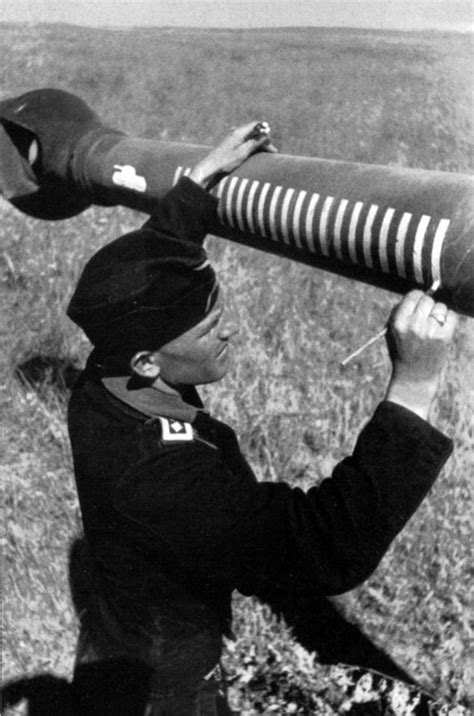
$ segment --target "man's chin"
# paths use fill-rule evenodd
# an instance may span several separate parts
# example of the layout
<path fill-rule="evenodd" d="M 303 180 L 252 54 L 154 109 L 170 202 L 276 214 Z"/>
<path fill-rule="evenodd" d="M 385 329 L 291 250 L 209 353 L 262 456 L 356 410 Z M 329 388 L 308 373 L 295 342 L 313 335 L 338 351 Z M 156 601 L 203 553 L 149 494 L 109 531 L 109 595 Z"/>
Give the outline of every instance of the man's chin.
<path fill-rule="evenodd" d="M 229 368 L 227 360 L 221 365 L 216 366 L 205 376 L 203 378 L 200 382 L 200 384 L 208 384 L 217 382 L 223 379 L 227 373 Z"/>

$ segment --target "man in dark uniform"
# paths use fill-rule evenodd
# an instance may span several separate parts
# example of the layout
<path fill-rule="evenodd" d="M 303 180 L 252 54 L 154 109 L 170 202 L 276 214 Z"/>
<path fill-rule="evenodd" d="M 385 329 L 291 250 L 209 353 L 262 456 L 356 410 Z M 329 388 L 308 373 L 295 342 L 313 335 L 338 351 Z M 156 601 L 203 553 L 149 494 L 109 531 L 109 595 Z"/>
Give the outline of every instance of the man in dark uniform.
<path fill-rule="evenodd" d="M 216 693 L 213 672 L 221 654 L 222 635 L 231 635 L 231 594 L 234 589 L 270 601 L 281 593 L 291 602 L 291 590 L 301 585 L 318 596 L 349 591 L 368 577 L 425 496 L 452 450 L 452 443 L 427 421 L 455 326 L 454 313 L 417 290 L 409 293 L 392 316 L 390 330 L 393 371 L 387 394 L 358 438 L 353 454 L 337 465 L 331 478 L 305 492 L 286 483 L 259 483 L 242 454 L 233 430 L 206 413 L 194 386 L 220 380 L 226 373 L 236 326 L 225 310 L 213 270 L 201 245 L 218 202 L 206 190 L 216 177 L 237 167 L 251 153 L 266 146 L 268 138 L 247 139 L 250 125 L 235 131 L 170 191 L 144 227 L 109 244 L 92 257 L 83 272 L 68 309 L 69 316 L 85 331 L 95 348 L 70 400 L 69 428 L 86 541 L 75 546 L 72 556 L 73 572 L 80 574 L 73 590 L 82 625 L 74 685 L 84 714 L 188 715 L 228 713 Z"/>

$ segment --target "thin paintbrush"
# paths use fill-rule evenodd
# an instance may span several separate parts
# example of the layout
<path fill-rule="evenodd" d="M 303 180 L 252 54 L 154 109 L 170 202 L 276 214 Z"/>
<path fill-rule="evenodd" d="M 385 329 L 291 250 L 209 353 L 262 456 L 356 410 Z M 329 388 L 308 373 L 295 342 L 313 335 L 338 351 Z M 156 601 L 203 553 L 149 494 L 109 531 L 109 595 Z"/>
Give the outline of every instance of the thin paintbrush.
<path fill-rule="evenodd" d="M 340 363 L 341 366 L 344 367 L 351 361 L 358 356 L 373 344 L 386 335 L 389 326 L 385 326 L 382 330 L 372 337 L 363 345 L 352 353 L 342 361 Z M 426 293 L 426 295 L 431 296 L 438 290 L 440 286 L 440 280 L 435 280 L 431 287 Z"/>

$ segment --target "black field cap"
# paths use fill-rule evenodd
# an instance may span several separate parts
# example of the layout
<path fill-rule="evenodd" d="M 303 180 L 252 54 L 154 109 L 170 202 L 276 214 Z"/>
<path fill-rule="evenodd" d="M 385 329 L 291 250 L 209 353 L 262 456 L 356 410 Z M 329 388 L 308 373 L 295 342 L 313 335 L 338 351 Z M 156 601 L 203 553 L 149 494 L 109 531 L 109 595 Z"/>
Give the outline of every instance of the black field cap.
<path fill-rule="evenodd" d="M 125 235 L 107 245 L 96 253 L 86 265 L 69 305 L 67 313 L 72 320 L 82 328 L 92 343 L 102 355 L 130 356 L 140 350 L 156 350 L 200 322 L 211 309 L 217 299 L 218 289 L 215 274 L 202 247 L 202 237 L 195 241 L 179 239 L 155 230 L 151 221 L 141 229 Z"/>

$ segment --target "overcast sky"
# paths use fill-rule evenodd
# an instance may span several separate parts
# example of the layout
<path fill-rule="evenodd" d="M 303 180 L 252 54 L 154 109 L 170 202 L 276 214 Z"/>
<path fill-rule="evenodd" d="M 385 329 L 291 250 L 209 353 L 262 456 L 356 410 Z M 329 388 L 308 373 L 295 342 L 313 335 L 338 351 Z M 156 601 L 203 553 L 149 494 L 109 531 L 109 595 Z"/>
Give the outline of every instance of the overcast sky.
<path fill-rule="evenodd" d="M 197 0 L 0 0 L 0 16 L 3 21 L 50 22 L 65 22 L 93 26 L 147 26 L 178 25 L 205 27 L 267 27 L 297 25 L 371 27 L 386 29 L 423 29 L 427 28 L 472 31 L 474 0 L 460 0 L 452 2 L 445 0 Z"/>

